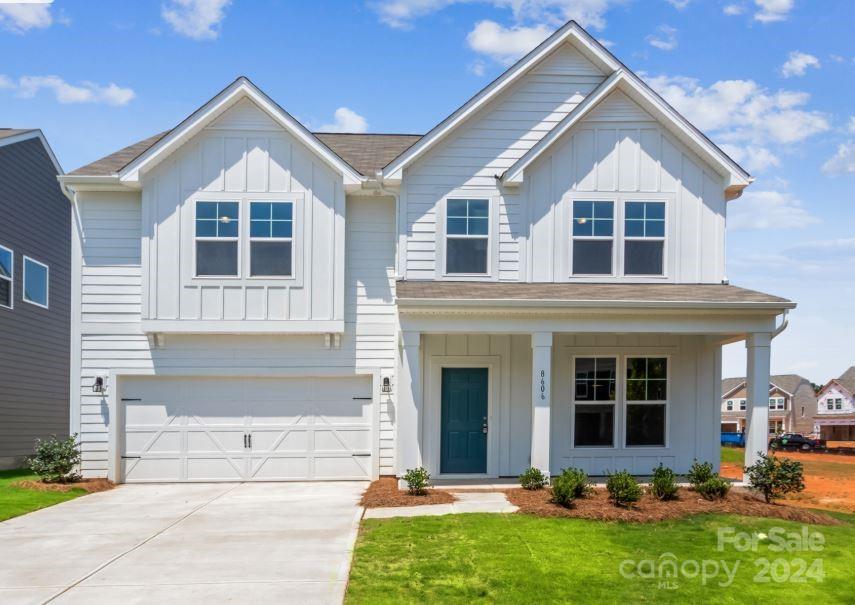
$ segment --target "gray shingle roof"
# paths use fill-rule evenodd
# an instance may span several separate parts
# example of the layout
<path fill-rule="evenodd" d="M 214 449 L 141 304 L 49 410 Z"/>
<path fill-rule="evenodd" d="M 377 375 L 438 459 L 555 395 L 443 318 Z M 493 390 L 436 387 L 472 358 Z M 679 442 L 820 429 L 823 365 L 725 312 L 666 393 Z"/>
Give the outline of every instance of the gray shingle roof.
<path fill-rule="evenodd" d="M 836 381 L 847 390 L 851 394 L 855 395 L 855 366 L 852 366 L 846 370 Z"/>
<path fill-rule="evenodd" d="M 335 153 L 351 166 L 364 175 L 371 176 L 420 139 L 422 135 L 396 134 L 359 134 L 337 133 L 316 133 L 317 137 Z M 73 171 L 70 175 L 89 176 L 112 176 L 154 145 L 171 131 L 165 131 L 133 144 Z"/>
<path fill-rule="evenodd" d="M 629 284 L 529 283 L 398 281 L 396 293 L 399 300 L 418 299 L 508 301 L 542 300 L 576 302 L 596 302 L 600 301 L 619 302 L 666 303 L 780 303 L 787 306 L 791 304 L 788 300 L 774 296 L 730 285 L 714 284 Z"/>

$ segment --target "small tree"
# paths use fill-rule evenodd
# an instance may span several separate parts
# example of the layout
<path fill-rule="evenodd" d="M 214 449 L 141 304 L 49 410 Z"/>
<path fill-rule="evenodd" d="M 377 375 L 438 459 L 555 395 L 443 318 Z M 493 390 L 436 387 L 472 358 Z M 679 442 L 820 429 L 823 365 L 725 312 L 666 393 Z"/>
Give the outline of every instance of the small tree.
<path fill-rule="evenodd" d="M 785 494 L 803 491 L 805 487 L 803 475 L 803 465 L 799 462 L 790 459 L 778 457 L 758 452 L 760 459 L 754 464 L 745 469 L 749 479 L 749 484 L 751 488 L 763 494 L 765 501 L 769 504 L 772 500 L 782 498 Z"/>
<path fill-rule="evenodd" d="M 408 469 L 403 477 L 408 486 L 408 492 L 412 495 L 426 495 L 428 490 L 431 486 L 430 481 L 431 477 L 428 471 L 423 467 L 419 467 L 412 469 Z"/>
<path fill-rule="evenodd" d="M 35 454 L 28 459 L 29 468 L 46 482 L 66 482 L 76 480 L 81 476 L 75 471 L 81 460 L 81 455 L 77 439 L 77 433 L 64 439 L 57 439 L 55 435 L 47 439 L 36 439 Z"/>
<path fill-rule="evenodd" d="M 693 488 L 697 490 L 698 486 L 704 483 L 715 476 L 711 462 L 699 462 L 695 459 L 687 475 L 689 481 Z"/>
<path fill-rule="evenodd" d="M 672 470 L 664 466 L 660 463 L 653 471 L 650 487 L 650 493 L 659 500 L 671 500 L 677 498 L 678 486 L 676 480 L 676 473 Z"/>
<path fill-rule="evenodd" d="M 548 478 L 541 470 L 534 467 L 530 467 L 519 476 L 519 481 L 522 488 L 529 490 L 540 490 L 548 484 Z"/>

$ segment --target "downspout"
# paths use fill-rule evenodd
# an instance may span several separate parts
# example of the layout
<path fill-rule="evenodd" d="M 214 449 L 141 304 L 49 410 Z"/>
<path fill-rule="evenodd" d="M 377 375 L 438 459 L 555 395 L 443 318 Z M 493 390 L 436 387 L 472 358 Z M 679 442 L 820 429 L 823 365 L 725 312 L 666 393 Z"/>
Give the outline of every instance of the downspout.
<path fill-rule="evenodd" d="M 395 275 L 396 279 L 401 279 L 400 254 L 400 236 L 399 232 L 400 226 L 400 194 L 388 189 L 383 186 L 382 174 L 379 170 L 376 175 L 378 189 L 381 194 L 388 195 L 394 198 L 395 202 Z"/>
<path fill-rule="evenodd" d="M 783 319 L 781 325 L 774 330 L 771 335 L 771 339 L 773 339 L 786 329 L 788 325 L 788 309 L 784 309 L 783 314 Z"/>

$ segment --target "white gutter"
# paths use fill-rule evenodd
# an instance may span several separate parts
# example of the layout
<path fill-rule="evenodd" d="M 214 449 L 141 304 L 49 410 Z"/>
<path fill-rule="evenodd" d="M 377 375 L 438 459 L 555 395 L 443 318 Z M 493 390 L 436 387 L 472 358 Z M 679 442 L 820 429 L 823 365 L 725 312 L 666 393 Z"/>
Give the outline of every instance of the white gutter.
<path fill-rule="evenodd" d="M 605 308 L 698 309 L 706 310 L 723 309 L 761 310 L 768 309 L 781 309 L 785 311 L 796 307 L 796 303 L 788 301 L 777 302 L 675 301 L 604 300 L 567 300 L 545 299 L 399 299 L 395 300 L 398 307 L 457 308 L 466 307 L 524 308 L 528 307 L 551 308 Z"/>

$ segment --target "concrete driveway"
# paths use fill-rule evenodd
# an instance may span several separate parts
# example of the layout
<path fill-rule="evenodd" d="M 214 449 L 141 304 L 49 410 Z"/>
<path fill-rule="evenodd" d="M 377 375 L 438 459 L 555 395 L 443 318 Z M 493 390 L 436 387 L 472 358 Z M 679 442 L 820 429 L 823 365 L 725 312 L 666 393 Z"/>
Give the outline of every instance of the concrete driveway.
<path fill-rule="evenodd" d="M 358 502 L 366 483 L 267 483 L 162 485 L 124 485 L 108 492 L 98 493 L 0 523 L 0 603 L 209 603 L 213 602 L 298 603 L 338 603 L 342 601 L 361 512 Z"/>

